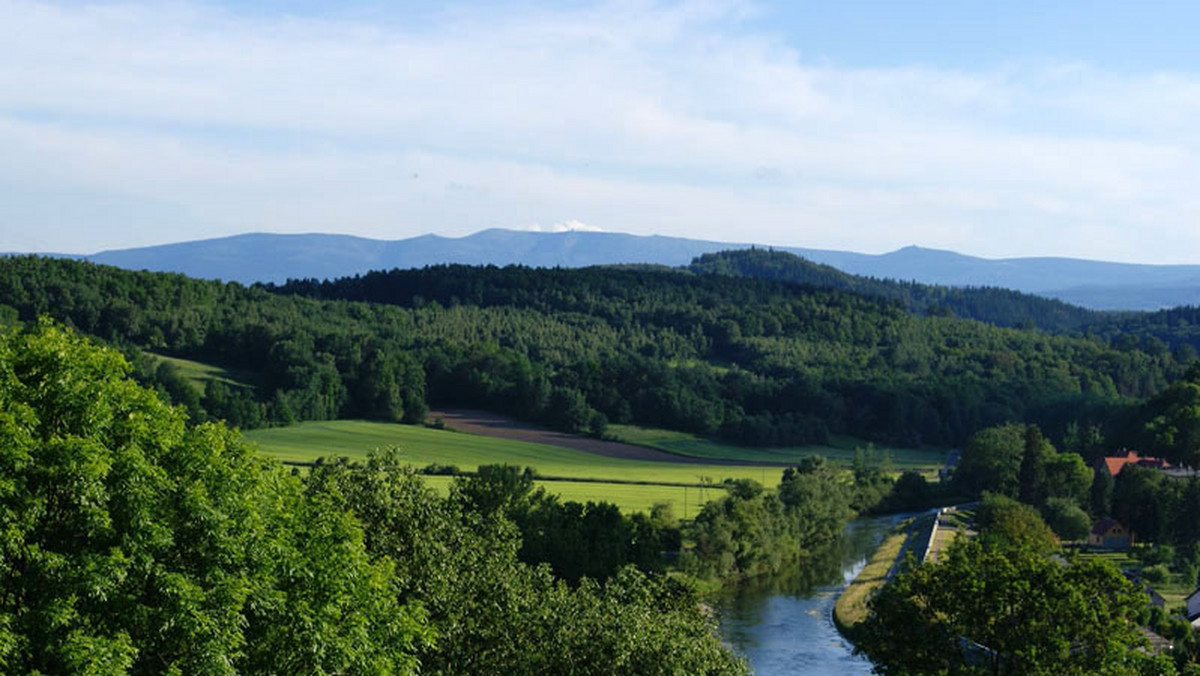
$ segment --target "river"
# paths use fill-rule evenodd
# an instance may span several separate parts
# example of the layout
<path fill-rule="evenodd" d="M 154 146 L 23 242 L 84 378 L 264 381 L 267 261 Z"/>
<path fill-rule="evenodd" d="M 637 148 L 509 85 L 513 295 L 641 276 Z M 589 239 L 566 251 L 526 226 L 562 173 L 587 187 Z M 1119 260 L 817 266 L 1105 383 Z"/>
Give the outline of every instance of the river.
<path fill-rule="evenodd" d="M 838 594 L 865 564 L 887 532 L 901 517 L 881 517 L 857 520 L 848 525 L 842 539 L 826 551 L 809 559 L 788 574 L 744 584 L 714 604 L 724 639 L 747 658 L 755 676 L 803 675 L 808 676 L 865 676 L 872 673 L 870 661 L 852 654 L 852 647 L 838 632 L 832 621 L 832 608 Z"/>

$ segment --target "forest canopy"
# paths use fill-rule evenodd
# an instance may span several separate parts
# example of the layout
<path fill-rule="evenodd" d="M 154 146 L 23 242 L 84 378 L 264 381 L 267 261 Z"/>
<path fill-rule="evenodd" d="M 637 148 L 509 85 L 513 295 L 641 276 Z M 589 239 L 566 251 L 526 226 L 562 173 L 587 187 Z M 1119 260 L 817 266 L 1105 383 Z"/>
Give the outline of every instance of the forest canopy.
<path fill-rule="evenodd" d="M 196 417 L 222 418 L 243 427 L 342 417 L 421 421 L 429 405 L 458 405 L 506 412 L 571 431 L 601 433 L 607 422 L 635 423 L 711 435 L 745 445 L 782 445 L 824 442 L 830 434 L 848 433 L 884 443 L 961 445 L 978 429 L 1010 421 L 1035 422 L 1057 436 L 1072 422 L 1085 427 L 1115 418 L 1131 402 L 1158 394 L 1186 369 L 1171 350 L 1144 350 L 1095 338 L 1058 336 L 942 316 L 915 316 L 893 302 L 844 290 L 819 289 L 784 282 L 655 269 L 596 268 L 568 270 L 450 266 L 382 272 L 330 282 L 298 281 L 279 287 L 245 287 L 158 273 L 132 272 L 74 261 L 29 257 L 0 259 L 0 299 L 28 323 L 43 313 L 127 351 L 142 382 L 158 386 Z M 191 393 L 148 355 L 149 351 L 191 359 L 250 374 L 252 387 L 239 388 L 216 382 Z"/>

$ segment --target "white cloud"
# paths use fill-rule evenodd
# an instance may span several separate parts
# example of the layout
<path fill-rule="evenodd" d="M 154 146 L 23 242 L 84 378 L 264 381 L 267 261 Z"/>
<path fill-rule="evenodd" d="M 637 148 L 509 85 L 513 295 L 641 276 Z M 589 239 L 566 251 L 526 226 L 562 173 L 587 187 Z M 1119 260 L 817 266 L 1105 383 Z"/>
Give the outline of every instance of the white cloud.
<path fill-rule="evenodd" d="M 0 0 L 0 209 L 1 249 L 95 249 L 257 230 L 350 232 L 384 238 L 555 222 L 546 228 L 581 229 L 598 222 L 613 230 L 874 251 L 915 243 L 987 255 L 1061 254 L 1152 261 L 1200 262 L 1200 197 L 1191 183 L 1200 172 L 1200 79 L 1193 73 L 1112 74 L 1079 64 L 1018 64 L 988 73 L 907 68 L 845 69 L 807 62 L 778 36 L 750 33 L 739 21 L 755 8 L 746 3 L 618 1 L 559 11 L 519 6 L 447 13 L 421 26 L 240 15 L 197 5 L 58 5 Z"/>

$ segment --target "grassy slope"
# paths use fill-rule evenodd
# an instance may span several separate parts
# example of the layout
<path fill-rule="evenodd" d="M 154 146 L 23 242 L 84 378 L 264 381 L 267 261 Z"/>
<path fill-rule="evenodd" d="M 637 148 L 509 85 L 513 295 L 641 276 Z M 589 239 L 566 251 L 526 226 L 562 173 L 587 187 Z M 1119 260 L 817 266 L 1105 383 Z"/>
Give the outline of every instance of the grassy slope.
<path fill-rule="evenodd" d="M 833 615 L 835 623 L 844 630 L 849 630 L 867 618 L 868 612 L 867 604 L 874 592 L 886 583 L 888 574 L 894 564 L 910 534 L 910 530 L 905 528 L 889 534 L 856 577 L 839 596 L 835 604 Z"/>
<path fill-rule="evenodd" d="M 373 449 L 394 446 L 418 468 L 433 463 L 457 465 L 461 470 L 472 470 L 482 464 L 506 463 L 534 467 L 541 475 L 585 479 L 699 484 L 706 477 L 718 482 L 725 478 L 751 478 L 769 485 L 777 484 L 782 469 L 778 467 L 735 467 L 620 460 L 552 446 L 395 424 L 360 421 L 327 421 L 302 423 L 286 427 L 246 431 L 244 437 L 257 444 L 264 454 L 284 460 L 311 461 L 323 456 L 361 458 Z M 627 509 L 645 511 L 655 502 L 672 502 L 677 516 L 694 516 L 698 502 L 725 495 L 723 490 L 676 486 L 544 481 L 547 490 L 571 500 L 607 500 Z"/>
<path fill-rule="evenodd" d="M 207 381 L 218 381 L 234 387 L 252 387 L 253 378 L 247 374 L 240 373 L 220 367 L 200 362 L 150 353 L 157 360 L 173 364 L 178 370 L 181 375 L 193 383 L 202 393 Z"/>
<path fill-rule="evenodd" d="M 847 437 L 835 437 L 829 446 L 808 446 L 773 448 L 750 448 L 727 445 L 688 433 L 626 425 L 610 425 L 607 432 L 617 440 L 658 449 L 684 456 L 709 459 L 735 459 L 759 462 L 786 463 L 795 463 L 805 456 L 814 454 L 821 455 L 841 464 L 848 465 L 853 461 L 855 449 L 866 443 Z M 893 465 L 898 469 L 936 470 L 944 464 L 946 452 L 942 450 L 876 447 L 877 454 L 889 449 L 892 455 Z"/>

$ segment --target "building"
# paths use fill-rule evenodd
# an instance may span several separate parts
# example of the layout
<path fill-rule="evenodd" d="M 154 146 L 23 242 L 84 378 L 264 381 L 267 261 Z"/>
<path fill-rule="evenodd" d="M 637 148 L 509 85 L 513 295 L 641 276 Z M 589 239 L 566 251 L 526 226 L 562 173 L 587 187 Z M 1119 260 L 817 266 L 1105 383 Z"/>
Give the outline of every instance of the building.
<path fill-rule="evenodd" d="M 1106 471 L 1114 478 L 1128 465 L 1134 465 L 1153 469 L 1164 470 L 1172 468 L 1171 464 L 1165 460 L 1158 458 L 1141 456 L 1135 451 L 1125 449 L 1113 456 L 1104 457 L 1097 460 L 1094 468 L 1097 472 Z"/>
<path fill-rule="evenodd" d="M 1134 541 L 1133 533 L 1113 518 L 1102 518 L 1094 525 L 1088 539 L 1089 545 L 1111 549 L 1128 549 Z"/>
<path fill-rule="evenodd" d="M 1200 588 L 1185 599 L 1186 610 L 1185 613 L 1187 619 L 1192 624 L 1193 628 L 1200 628 Z"/>

